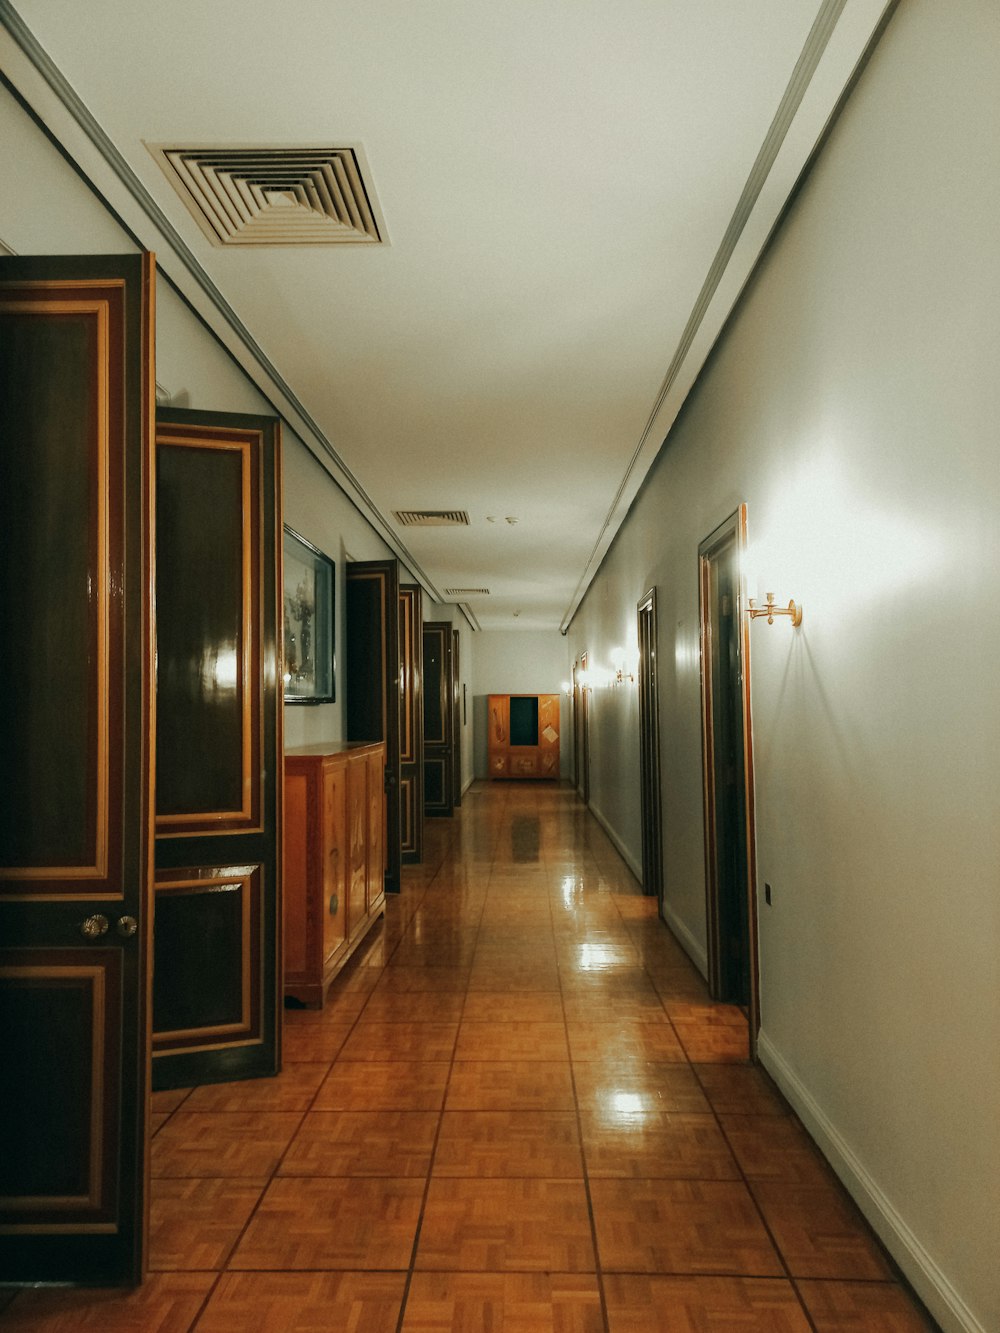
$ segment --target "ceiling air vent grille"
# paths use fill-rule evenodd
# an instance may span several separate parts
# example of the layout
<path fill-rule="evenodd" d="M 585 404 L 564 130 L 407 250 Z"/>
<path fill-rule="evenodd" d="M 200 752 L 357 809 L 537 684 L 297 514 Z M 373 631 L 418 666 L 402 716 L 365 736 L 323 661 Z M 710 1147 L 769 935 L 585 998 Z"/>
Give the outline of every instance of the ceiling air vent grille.
<path fill-rule="evenodd" d="M 149 145 L 151 151 L 206 234 L 216 245 L 307 245 L 385 242 L 385 233 L 374 196 L 363 179 L 359 150 L 353 147 L 224 147 Z"/>
<path fill-rule="evenodd" d="M 468 515 L 465 511 L 429 511 L 395 511 L 395 518 L 400 525 L 408 527 L 419 526 L 427 527 L 434 526 L 468 526 L 470 522 Z"/>
<path fill-rule="evenodd" d="M 491 591 L 487 588 L 446 588 L 444 591 L 445 595 L 454 598 L 464 598 L 472 596 L 489 596 Z"/>

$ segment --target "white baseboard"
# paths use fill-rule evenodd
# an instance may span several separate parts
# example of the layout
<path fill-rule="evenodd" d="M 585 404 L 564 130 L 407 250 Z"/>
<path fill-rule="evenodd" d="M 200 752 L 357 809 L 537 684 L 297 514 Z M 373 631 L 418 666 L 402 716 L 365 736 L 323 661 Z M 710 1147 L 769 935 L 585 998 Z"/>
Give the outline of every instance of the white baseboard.
<path fill-rule="evenodd" d="M 758 1037 L 758 1056 L 814 1139 L 844 1185 L 945 1333 L 988 1333 L 967 1305 L 944 1273 L 800 1079 L 762 1029 Z"/>
<path fill-rule="evenodd" d="M 668 927 L 675 936 L 703 976 L 707 978 L 708 972 L 707 949 L 692 933 L 689 928 L 673 910 L 668 902 L 664 901 L 662 905 L 663 917 Z"/>
<path fill-rule="evenodd" d="M 639 882 L 642 883 L 642 869 L 641 862 L 637 862 L 610 823 L 591 799 L 588 809 L 603 829 L 620 855 Z"/>

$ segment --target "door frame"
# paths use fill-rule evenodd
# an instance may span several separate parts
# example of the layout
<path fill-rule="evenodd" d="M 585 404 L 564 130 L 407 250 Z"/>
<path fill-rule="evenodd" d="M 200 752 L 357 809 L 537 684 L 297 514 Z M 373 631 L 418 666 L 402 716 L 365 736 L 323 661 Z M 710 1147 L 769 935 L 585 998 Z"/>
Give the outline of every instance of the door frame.
<path fill-rule="evenodd" d="M 574 709 L 574 786 L 585 805 L 589 807 L 590 793 L 589 714 L 589 696 L 590 688 L 587 678 L 589 652 L 583 652 L 573 667 Z"/>
<path fill-rule="evenodd" d="M 657 896 L 661 918 L 663 913 L 662 834 L 659 709 L 658 705 L 657 656 L 658 637 L 656 591 L 654 586 L 637 603 L 637 626 L 639 650 L 638 674 L 643 890 L 646 895 Z M 644 650 L 644 621 L 647 629 L 645 647 L 652 645 L 652 652 Z"/>
<path fill-rule="evenodd" d="M 747 544 L 747 505 L 743 503 L 699 544 L 698 552 L 704 827 L 705 835 L 706 928 L 710 991 L 717 999 L 721 986 L 721 936 L 716 851 L 717 840 L 715 814 L 716 776 L 715 772 L 711 664 L 710 572 L 713 555 L 729 540 L 735 539 L 739 571 L 736 592 L 737 638 L 739 657 L 738 701 L 742 726 L 743 802 L 746 857 L 746 879 L 743 896 L 747 917 L 748 974 L 749 978 L 748 1020 L 750 1059 L 756 1061 L 760 1022 L 754 782 L 749 626 L 742 563 Z"/>

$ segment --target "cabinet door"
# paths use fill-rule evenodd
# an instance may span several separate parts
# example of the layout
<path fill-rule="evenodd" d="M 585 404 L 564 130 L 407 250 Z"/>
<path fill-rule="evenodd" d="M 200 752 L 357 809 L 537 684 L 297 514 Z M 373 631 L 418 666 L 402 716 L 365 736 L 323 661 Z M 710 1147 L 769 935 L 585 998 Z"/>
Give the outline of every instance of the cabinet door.
<path fill-rule="evenodd" d="M 280 467 L 278 422 L 270 418 L 161 409 L 157 414 L 157 579 L 156 929 L 153 1004 L 153 1084 L 159 1088 L 273 1074 L 279 1066 L 279 887 L 282 754 L 277 629 L 280 622 L 277 571 L 281 545 L 278 495 Z"/>
<path fill-rule="evenodd" d="M 0 734 L 0 1021 L 3 1049 L 0 1101 L 0 1280 L 109 1284 L 137 1283 L 144 1273 L 149 1049 L 148 1004 L 151 871 L 151 765 L 154 725 L 151 579 L 153 258 L 139 255 L 119 257 L 0 258 L 0 526 L 6 554 L 0 565 L 0 674 L 5 692 Z"/>
<path fill-rule="evenodd" d="M 348 936 L 353 939 L 363 927 L 367 913 L 369 851 L 368 847 L 367 756 L 363 753 L 350 756 L 347 768 L 347 815 L 349 836 L 348 897 Z"/>
<path fill-rule="evenodd" d="M 560 734 L 560 696 L 555 694 L 538 696 L 538 776 L 546 778 L 559 778 Z"/>
<path fill-rule="evenodd" d="M 511 776 L 508 761 L 509 731 L 509 695 L 490 695 L 488 701 L 488 764 L 490 776 L 496 778 Z"/>
<path fill-rule="evenodd" d="M 384 768 L 384 758 L 381 752 L 375 752 L 366 758 L 368 820 L 367 827 L 368 849 L 368 866 L 366 908 L 370 913 L 384 896 L 384 872 L 382 850 L 385 844 L 385 799 L 381 779 Z"/>
<path fill-rule="evenodd" d="M 325 963 L 344 946 L 347 938 L 347 906 L 346 877 L 348 861 L 347 846 L 346 763 L 327 763 L 324 770 L 323 851 L 323 900 L 321 905 L 322 915 L 323 959 Z"/>

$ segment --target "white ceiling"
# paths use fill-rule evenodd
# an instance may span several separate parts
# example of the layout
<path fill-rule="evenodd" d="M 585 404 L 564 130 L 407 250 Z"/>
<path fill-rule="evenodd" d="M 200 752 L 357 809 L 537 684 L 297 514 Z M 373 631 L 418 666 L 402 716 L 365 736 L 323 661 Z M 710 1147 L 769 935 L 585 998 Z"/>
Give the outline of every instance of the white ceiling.
<path fill-rule="evenodd" d="M 606 549 L 884 9 L 886 0 L 517 0 L 288 0 L 282 5 L 232 0 L 17 0 L 0 0 L 9 75 L 319 456 L 432 588 L 489 586 L 492 596 L 469 601 L 482 628 L 556 628 L 567 621 Z M 144 145 L 156 143 L 362 145 L 390 238 L 385 247 L 213 248 Z M 400 529 L 391 512 L 424 508 L 468 510 L 469 528 Z"/>

